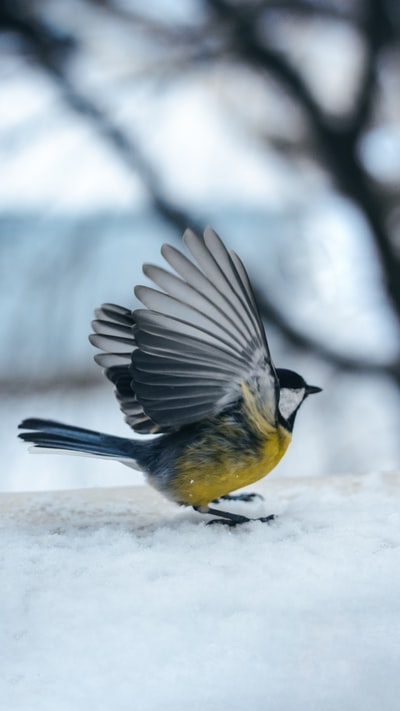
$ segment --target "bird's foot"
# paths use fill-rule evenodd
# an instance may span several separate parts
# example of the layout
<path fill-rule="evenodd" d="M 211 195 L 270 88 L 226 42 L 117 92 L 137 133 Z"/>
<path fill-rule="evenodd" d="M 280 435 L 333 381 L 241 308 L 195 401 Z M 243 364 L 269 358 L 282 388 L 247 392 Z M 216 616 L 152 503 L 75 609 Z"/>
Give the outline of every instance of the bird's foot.
<path fill-rule="evenodd" d="M 217 504 L 222 500 L 231 501 L 248 502 L 252 502 L 256 499 L 264 502 L 264 497 L 258 493 L 254 493 L 246 492 L 247 493 L 235 494 L 227 494 L 223 495 L 216 499 L 212 501 L 213 504 Z"/>
<path fill-rule="evenodd" d="M 269 523 L 275 519 L 275 515 L 262 516 L 264 517 L 251 518 L 241 515 L 208 507 L 198 507 L 194 506 L 193 509 L 201 513 L 214 515 L 218 517 L 218 518 L 210 520 L 207 525 L 217 524 L 223 524 L 232 527 L 237 525 L 254 521 Z"/>
<path fill-rule="evenodd" d="M 236 520 L 238 521 L 223 518 L 213 519 L 208 522 L 207 521 L 207 525 L 222 524 L 226 525 L 230 527 L 234 527 L 240 524 L 245 523 L 256 521 L 264 522 L 269 523 L 275 519 L 275 515 L 272 514 L 267 516 L 256 518 L 252 518 L 240 517 L 241 520 Z"/>

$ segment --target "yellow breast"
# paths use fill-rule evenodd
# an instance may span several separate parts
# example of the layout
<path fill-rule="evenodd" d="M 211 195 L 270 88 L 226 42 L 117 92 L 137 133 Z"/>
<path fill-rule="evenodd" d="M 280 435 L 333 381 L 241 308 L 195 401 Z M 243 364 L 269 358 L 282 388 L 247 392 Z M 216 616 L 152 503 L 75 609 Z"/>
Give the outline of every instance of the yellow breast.
<path fill-rule="evenodd" d="M 268 474 L 278 463 L 286 451 L 291 440 L 291 434 L 279 424 L 275 429 L 269 426 L 264 438 L 252 453 L 247 449 L 242 452 L 235 445 L 235 432 L 231 430 L 232 440 L 232 447 L 228 447 L 226 441 L 220 440 L 211 434 L 204 438 L 186 451 L 177 463 L 176 476 L 172 484 L 172 492 L 175 498 L 182 503 L 198 506 L 207 506 L 212 500 L 256 481 Z M 236 434 L 240 438 L 240 430 Z"/>

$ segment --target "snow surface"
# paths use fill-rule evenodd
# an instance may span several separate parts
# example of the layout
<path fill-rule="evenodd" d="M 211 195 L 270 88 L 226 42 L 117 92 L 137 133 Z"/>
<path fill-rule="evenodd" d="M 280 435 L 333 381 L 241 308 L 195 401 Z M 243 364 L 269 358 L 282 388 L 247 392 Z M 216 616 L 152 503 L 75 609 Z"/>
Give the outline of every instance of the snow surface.
<path fill-rule="evenodd" d="M 398 711 L 400 693 L 400 476 L 379 474 L 362 477 L 335 477 L 261 482 L 259 487 L 268 499 L 265 510 L 279 515 L 272 525 L 256 522 L 232 529 L 222 526 L 208 526 L 201 515 L 175 507 L 147 487 L 1 495 L 0 686 L 1 711 L 88 711 L 126 711 L 234 711 L 243 709 L 277 711 Z"/>

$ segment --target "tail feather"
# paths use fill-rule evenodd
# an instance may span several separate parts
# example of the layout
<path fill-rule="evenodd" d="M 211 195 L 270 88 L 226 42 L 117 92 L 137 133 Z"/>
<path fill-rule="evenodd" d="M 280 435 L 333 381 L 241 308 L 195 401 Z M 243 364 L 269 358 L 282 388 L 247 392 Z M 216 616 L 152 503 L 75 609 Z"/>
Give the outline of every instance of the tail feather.
<path fill-rule="evenodd" d="M 21 422 L 18 428 L 28 430 L 18 435 L 20 439 L 32 443 L 34 448 L 71 452 L 120 460 L 125 460 L 125 463 L 136 468 L 140 468 L 136 461 L 136 456 L 141 443 L 125 438 L 106 434 L 50 420 L 35 418 L 28 418 Z"/>

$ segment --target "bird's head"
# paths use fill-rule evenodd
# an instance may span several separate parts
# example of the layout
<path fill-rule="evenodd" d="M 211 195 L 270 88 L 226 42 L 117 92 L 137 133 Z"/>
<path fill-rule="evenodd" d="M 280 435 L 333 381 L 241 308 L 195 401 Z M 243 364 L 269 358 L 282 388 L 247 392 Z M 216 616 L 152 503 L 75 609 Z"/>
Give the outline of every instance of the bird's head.
<path fill-rule="evenodd" d="M 277 375 L 279 380 L 280 392 L 279 403 L 278 407 L 280 415 L 284 421 L 284 425 L 292 432 L 294 423 L 298 410 L 305 399 L 311 394 L 321 392 L 322 388 L 316 386 L 308 385 L 300 375 L 293 371 L 285 369 L 277 369 Z"/>

